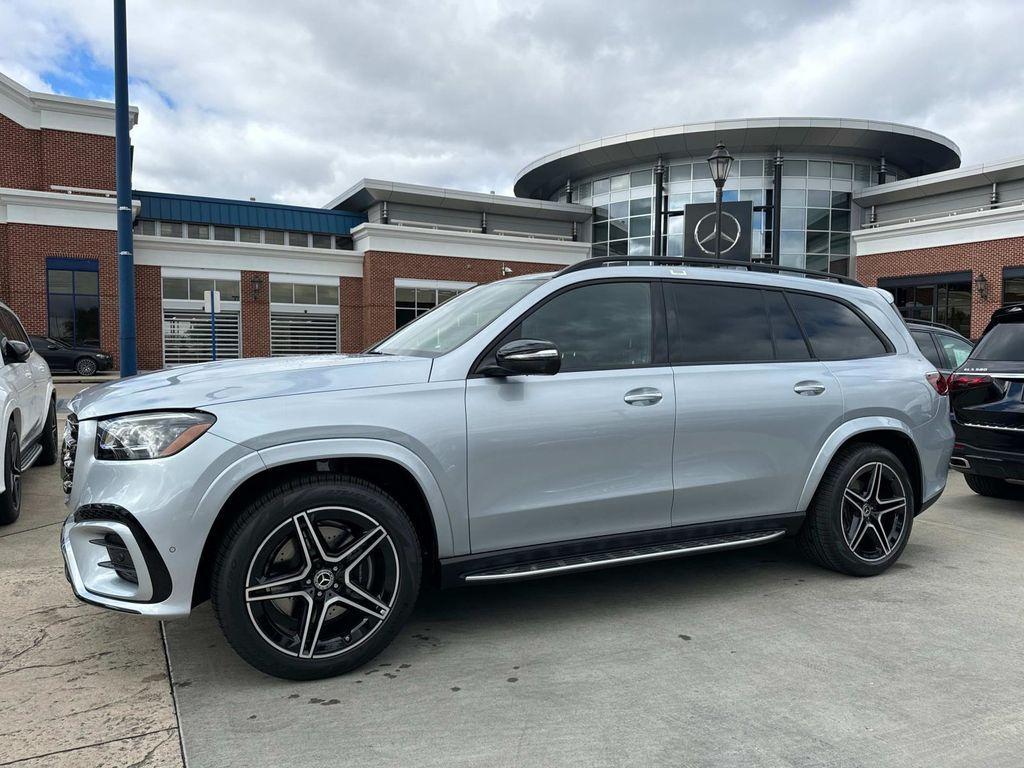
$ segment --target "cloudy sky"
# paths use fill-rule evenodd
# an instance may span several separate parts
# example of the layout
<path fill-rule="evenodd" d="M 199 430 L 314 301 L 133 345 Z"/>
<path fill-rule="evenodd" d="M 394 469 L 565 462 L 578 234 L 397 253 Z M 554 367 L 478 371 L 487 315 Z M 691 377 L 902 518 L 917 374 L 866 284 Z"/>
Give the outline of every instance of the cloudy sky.
<path fill-rule="evenodd" d="M 806 115 L 868 118 L 908 123 L 944 133 L 960 145 L 966 164 L 1024 155 L 1024 61 L 1019 37 L 1024 24 L 1024 3 L 875 0 L 750 2 L 657 0 L 435 0 L 423 3 L 392 0 L 128 0 L 130 99 L 142 112 L 134 133 L 136 188 L 321 205 L 363 176 L 507 193 L 518 169 L 543 154 L 585 140 L 630 130 L 719 118 Z M 0 70 L 30 88 L 83 97 L 112 99 L 112 0 L 0 0 Z"/>

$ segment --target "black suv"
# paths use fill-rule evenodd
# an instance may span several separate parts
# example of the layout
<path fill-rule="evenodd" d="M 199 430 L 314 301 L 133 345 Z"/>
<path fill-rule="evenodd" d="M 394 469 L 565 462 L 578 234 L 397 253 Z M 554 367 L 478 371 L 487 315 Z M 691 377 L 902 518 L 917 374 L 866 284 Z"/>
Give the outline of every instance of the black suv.
<path fill-rule="evenodd" d="M 963 472 L 970 488 L 981 495 L 1024 500 L 1024 486 L 1008 482 L 1012 480 L 1024 481 L 1024 302 L 1001 308 L 994 313 L 981 339 L 963 365 L 947 379 L 956 439 L 950 466 Z"/>
<path fill-rule="evenodd" d="M 112 365 L 112 356 L 94 347 L 74 346 L 62 341 L 48 337 L 31 336 L 30 340 L 33 347 L 46 361 L 52 371 L 64 370 L 73 371 L 82 376 L 91 376 L 98 372 L 110 369 Z"/>
<path fill-rule="evenodd" d="M 907 320 L 906 324 L 925 357 L 942 373 L 947 376 L 967 360 L 973 348 L 972 342 L 949 326 L 920 320 Z"/>

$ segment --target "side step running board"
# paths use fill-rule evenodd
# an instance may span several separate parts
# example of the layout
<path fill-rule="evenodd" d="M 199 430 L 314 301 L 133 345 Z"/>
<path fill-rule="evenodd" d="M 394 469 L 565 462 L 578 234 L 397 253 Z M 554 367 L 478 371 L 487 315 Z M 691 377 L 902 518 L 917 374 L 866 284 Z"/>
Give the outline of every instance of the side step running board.
<path fill-rule="evenodd" d="M 786 530 L 774 530 L 739 533 L 682 542 L 672 542 L 607 552 L 573 556 L 560 559 L 534 562 L 465 575 L 463 580 L 470 583 L 511 580 L 550 575 L 588 569 L 593 569 L 643 561 L 737 548 L 771 542 L 785 536 Z"/>
<path fill-rule="evenodd" d="M 23 471 L 31 468 L 42 453 L 42 446 L 38 441 L 26 450 L 22 457 L 20 469 Z"/>

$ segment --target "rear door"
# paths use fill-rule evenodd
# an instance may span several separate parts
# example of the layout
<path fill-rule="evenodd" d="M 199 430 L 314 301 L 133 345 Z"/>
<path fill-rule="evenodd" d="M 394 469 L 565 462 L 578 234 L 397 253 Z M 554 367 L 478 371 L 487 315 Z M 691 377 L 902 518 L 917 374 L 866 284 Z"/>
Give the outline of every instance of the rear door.
<path fill-rule="evenodd" d="M 20 437 L 23 445 L 38 432 L 41 427 L 39 412 L 39 397 L 36 386 L 36 378 L 33 374 L 33 360 L 38 360 L 45 366 L 39 355 L 34 352 L 27 362 L 20 362 L 4 355 L 4 377 L 8 386 L 14 390 L 22 416 L 22 424 Z M 15 315 L 8 308 L 0 307 L 0 335 L 5 339 L 17 340 L 29 343 L 27 335 Z"/>
<path fill-rule="evenodd" d="M 827 436 L 843 416 L 843 402 L 839 386 L 825 364 L 814 360 L 783 292 L 752 287 L 690 281 L 664 282 L 676 400 L 672 525 L 677 525 L 797 512 L 799 497 L 811 465 Z"/>

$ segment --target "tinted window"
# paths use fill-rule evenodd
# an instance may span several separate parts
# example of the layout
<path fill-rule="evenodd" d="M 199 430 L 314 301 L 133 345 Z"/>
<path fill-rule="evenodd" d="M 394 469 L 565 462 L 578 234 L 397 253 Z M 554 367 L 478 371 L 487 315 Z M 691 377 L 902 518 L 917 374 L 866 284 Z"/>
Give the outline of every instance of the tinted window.
<path fill-rule="evenodd" d="M 788 304 L 784 295 L 776 291 L 765 291 L 764 295 L 770 319 L 775 346 L 776 360 L 805 360 L 811 358 L 804 337 Z"/>
<path fill-rule="evenodd" d="M 671 358 L 673 363 L 743 362 L 773 360 L 774 354 L 764 300 L 759 289 L 689 283 L 665 283 L 666 308 L 675 318 L 675 336 L 671 340 Z"/>
<path fill-rule="evenodd" d="M 29 341 L 28 337 L 17 318 L 10 310 L 4 309 L 0 309 L 0 321 L 2 321 L 2 326 L 3 334 L 9 339 L 21 341 L 27 344 Z"/>
<path fill-rule="evenodd" d="M 946 356 L 949 360 L 949 367 L 955 368 L 958 367 L 966 361 L 970 355 L 973 347 L 967 340 L 943 334 L 937 334 L 936 337 Z"/>
<path fill-rule="evenodd" d="M 517 337 L 552 341 L 562 354 L 562 371 L 598 370 L 649 365 L 652 359 L 651 285 L 642 282 L 587 284 L 556 296 L 523 320 L 516 333 Z"/>
<path fill-rule="evenodd" d="M 837 301 L 820 296 L 792 293 L 789 298 L 807 336 L 815 356 L 820 359 L 852 359 L 881 355 L 887 352 L 885 345 L 865 322 L 852 309 Z"/>
<path fill-rule="evenodd" d="M 941 359 L 935 346 L 932 340 L 932 334 L 922 331 L 911 331 L 911 334 L 924 356 L 933 364 L 941 368 L 949 367 L 945 361 Z"/>
<path fill-rule="evenodd" d="M 1024 324 L 1016 323 L 1002 323 L 991 329 L 981 340 L 971 355 L 971 360 L 1024 361 Z"/>

